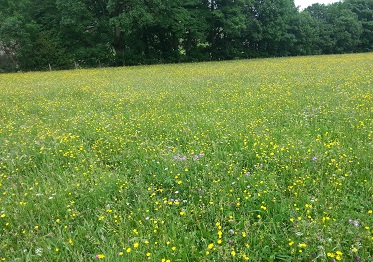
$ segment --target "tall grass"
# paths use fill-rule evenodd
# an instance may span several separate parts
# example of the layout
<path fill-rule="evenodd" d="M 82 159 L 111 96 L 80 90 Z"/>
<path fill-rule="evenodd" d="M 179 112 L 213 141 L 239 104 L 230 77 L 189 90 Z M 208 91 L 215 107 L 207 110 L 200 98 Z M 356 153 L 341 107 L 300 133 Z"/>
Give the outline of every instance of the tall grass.
<path fill-rule="evenodd" d="M 363 54 L 250 60 L 222 62 L 34 73 L 3 74 L 0 79 L 0 261 L 90 261 L 94 260 L 121 261 L 300 261 L 373 261 L 373 77 L 373 53 Z"/>

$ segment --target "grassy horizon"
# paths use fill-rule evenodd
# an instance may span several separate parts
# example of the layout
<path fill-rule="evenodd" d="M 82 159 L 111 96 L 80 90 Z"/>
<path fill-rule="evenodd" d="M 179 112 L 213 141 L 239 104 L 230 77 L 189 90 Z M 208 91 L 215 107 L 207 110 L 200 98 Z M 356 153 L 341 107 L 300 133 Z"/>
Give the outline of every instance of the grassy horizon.
<path fill-rule="evenodd" d="M 0 74 L 0 261 L 179 261 L 373 261 L 373 78 L 373 53 L 358 54 L 281 58 L 64 71 L 8 74 Z"/>

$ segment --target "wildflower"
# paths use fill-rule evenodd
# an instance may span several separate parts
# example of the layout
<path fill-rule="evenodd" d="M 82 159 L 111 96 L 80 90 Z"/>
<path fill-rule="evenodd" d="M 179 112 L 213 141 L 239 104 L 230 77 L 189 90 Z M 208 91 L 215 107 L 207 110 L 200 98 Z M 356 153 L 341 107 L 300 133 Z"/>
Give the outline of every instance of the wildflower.
<path fill-rule="evenodd" d="M 42 248 L 38 248 L 35 250 L 35 254 L 38 256 L 42 256 L 43 249 Z"/>
<path fill-rule="evenodd" d="M 317 160 L 317 157 L 315 156 L 310 160 L 315 161 Z"/>
<path fill-rule="evenodd" d="M 237 253 L 233 250 L 231 253 L 232 256 L 235 256 L 236 254 Z"/>
<path fill-rule="evenodd" d="M 128 253 L 132 252 L 131 251 L 131 248 L 127 248 L 126 251 Z"/>
<path fill-rule="evenodd" d="M 332 253 L 328 252 L 327 255 L 327 256 L 332 258 L 336 255 L 333 253 Z"/>
<path fill-rule="evenodd" d="M 336 260 L 340 261 L 343 253 L 339 251 L 336 251 Z"/>
<path fill-rule="evenodd" d="M 102 254 L 97 254 L 96 257 L 96 259 L 102 259 L 106 257 Z"/>
<path fill-rule="evenodd" d="M 212 249 L 214 246 L 214 244 L 212 243 L 208 245 L 208 249 Z"/>
<path fill-rule="evenodd" d="M 135 244 L 134 242 L 134 248 L 138 248 L 139 244 L 137 241 Z"/>
<path fill-rule="evenodd" d="M 307 246 L 305 243 L 301 243 L 300 242 L 299 247 L 304 248 Z"/>

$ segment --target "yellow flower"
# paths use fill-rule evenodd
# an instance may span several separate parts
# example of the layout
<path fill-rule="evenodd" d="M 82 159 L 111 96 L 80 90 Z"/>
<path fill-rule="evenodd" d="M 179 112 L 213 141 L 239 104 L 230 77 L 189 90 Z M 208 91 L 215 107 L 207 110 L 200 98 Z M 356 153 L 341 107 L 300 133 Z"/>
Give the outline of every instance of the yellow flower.
<path fill-rule="evenodd" d="M 233 249 L 233 251 L 231 251 L 231 255 L 234 256 L 236 255 L 236 253 Z"/>
<path fill-rule="evenodd" d="M 307 245 L 304 243 L 300 243 L 299 246 L 301 248 L 305 248 Z"/>
<path fill-rule="evenodd" d="M 128 253 L 132 252 L 131 251 L 131 248 L 127 248 L 126 251 Z"/>
<path fill-rule="evenodd" d="M 134 248 L 138 248 L 139 244 L 137 241 L 135 244 L 134 242 Z"/>
<path fill-rule="evenodd" d="M 212 243 L 208 245 L 208 249 L 212 249 L 214 246 L 214 244 Z"/>
<path fill-rule="evenodd" d="M 102 254 L 100 254 L 96 255 L 97 260 L 98 259 L 102 259 L 106 257 Z"/>

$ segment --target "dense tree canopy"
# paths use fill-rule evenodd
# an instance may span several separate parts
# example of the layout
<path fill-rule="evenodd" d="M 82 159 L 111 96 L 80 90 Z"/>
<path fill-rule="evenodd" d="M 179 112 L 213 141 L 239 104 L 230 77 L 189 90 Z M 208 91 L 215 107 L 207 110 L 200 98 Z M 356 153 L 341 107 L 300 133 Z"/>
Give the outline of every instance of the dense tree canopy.
<path fill-rule="evenodd" d="M 257 57 L 322 54 L 373 51 L 373 0 L 346 0 L 329 5 L 314 4 L 301 12 L 294 4 L 294 0 L 16 0 L 0 0 L 0 71 L 60 69 L 79 67 L 111 66 L 215 60 Z"/>

